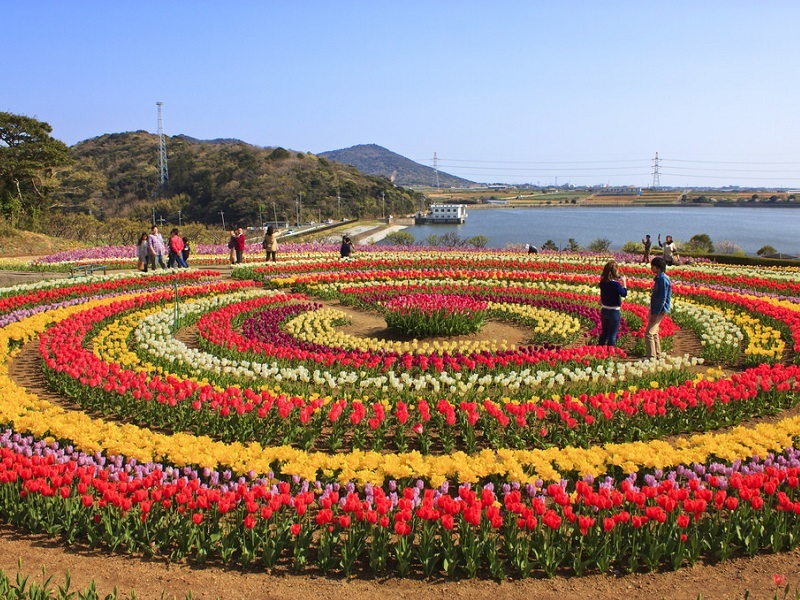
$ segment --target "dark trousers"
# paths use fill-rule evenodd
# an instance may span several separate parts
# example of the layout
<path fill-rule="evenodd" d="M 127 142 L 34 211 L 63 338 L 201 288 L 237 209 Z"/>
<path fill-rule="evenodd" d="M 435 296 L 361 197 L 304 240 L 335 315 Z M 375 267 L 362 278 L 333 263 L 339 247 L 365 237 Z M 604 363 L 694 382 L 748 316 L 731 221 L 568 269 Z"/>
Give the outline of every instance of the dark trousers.
<path fill-rule="evenodd" d="M 601 333 L 598 341 L 598 345 L 602 345 L 615 346 L 621 318 L 620 310 L 601 308 Z"/>

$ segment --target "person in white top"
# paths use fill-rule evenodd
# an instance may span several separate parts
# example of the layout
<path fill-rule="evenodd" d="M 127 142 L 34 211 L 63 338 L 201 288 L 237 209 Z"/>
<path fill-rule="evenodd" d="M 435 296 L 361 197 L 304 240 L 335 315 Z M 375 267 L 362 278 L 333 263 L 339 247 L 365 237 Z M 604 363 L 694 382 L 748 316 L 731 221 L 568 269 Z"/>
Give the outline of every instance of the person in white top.
<path fill-rule="evenodd" d="M 668 266 L 672 266 L 678 263 L 678 256 L 676 246 L 671 235 L 666 235 L 665 241 L 662 245 L 661 234 L 658 234 L 658 244 L 663 250 L 663 257 Z"/>

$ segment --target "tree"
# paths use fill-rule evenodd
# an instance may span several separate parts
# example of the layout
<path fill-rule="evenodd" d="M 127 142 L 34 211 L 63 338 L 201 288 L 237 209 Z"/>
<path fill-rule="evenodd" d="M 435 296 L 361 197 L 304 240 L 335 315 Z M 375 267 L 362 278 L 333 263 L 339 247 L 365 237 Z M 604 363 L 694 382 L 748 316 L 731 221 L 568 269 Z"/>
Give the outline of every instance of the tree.
<path fill-rule="evenodd" d="M 778 253 L 776 249 L 770 245 L 766 245 L 762 247 L 755 253 L 759 256 L 765 256 Z"/>
<path fill-rule="evenodd" d="M 590 243 L 588 247 L 590 251 L 595 252 L 607 252 L 609 249 L 611 244 L 611 240 L 604 238 L 599 238 L 594 240 Z"/>
<path fill-rule="evenodd" d="M 391 244 L 396 245 L 413 245 L 415 242 L 415 237 L 411 233 L 404 231 L 396 231 L 386 236 L 386 240 Z"/>
<path fill-rule="evenodd" d="M 707 253 L 714 253 L 714 245 L 709 235 L 707 234 L 697 234 L 692 237 L 686 245 L 686 249 L 696 252 Z"/>
<path fill-rule="evenodd" d="M 51 137 L 52 128 L 49 124 L 30 117 L 0 111 L 0 210 L 10 218 L 12 225 L 24 224 L 36 228 L 39 223 L 40 216 L 50 210 L 49 191 L 57 184 L 54 176 L 56 168 L 70 163 L 68 148 L 64 143 Z"/>
<path fill-rule="evenodd" d="M 471 237 L 466 240 L 467 244 L 475 248 L 484 248 L 488 245 L 489 239 L 488 237 L 481 235 L 477 235 Z"/>
<path fill-rule="evenodd" d="M 558 246 L 556 244 L 553 240 L 548 239 L 542 246 L 542 250 L 556 251 L 558 250 Z"/>
<path fill-rule="evenodd" d="M 573 238 L 569 238 L 567 243 L 568 245 L 569 250 L 575 252 L 580 251 L 580 244 Z"/>

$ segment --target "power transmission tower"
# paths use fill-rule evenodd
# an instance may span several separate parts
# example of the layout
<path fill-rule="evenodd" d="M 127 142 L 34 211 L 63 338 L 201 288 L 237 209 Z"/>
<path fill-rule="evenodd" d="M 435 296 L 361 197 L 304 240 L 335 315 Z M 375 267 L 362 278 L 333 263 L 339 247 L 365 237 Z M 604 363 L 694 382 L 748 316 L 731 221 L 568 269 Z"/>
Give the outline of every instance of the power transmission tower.
<path fill-rule="evenodd" d="M 660 162 L 657 151 L 653 160 L 653 175 L 652 188 L 656 188 L 660 187 Z"/>
<path fill-rule="evenodd" d="M 168 179 L 168 170 L 166 148 L 166 141 L 163 128 L 162 102 L 157 102 L 158 110 L 158 126 L 159 148 L 159 162 L 160 184 L 162 194 L 165 191 Z"/>
<path fill-rule="evenodd" d="M 433 163 L 433 167 L 435 171 L 435 174 L 436 186 L 438 192 L 440 186 L 439 184 L 438 163 L 438 159 L 437 154 L 438 153 L 434 152 Z"/>

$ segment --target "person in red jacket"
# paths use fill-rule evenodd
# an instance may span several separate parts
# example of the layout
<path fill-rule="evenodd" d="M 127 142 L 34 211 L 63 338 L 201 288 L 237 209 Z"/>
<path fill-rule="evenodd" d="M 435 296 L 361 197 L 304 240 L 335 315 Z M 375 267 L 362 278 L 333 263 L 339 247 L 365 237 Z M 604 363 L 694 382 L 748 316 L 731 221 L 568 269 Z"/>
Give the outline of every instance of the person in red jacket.
<path fill-rule="evenodd" d="M 243 262 L 243 257 L 245 246 L 245 237 L 243 231 L 241 227 L 237 227 L 236 232 L 236 243 L 235 247 L 236 259 L 236 263 L 239 264 Z"/>
<path fill-rule="evenodd" d="M 180 237 L 178 228 L 173 228 L 171 232 L 168 244 L 169 246 L 169 257 L 167 265 L 168 268 L 172 268 L 177 262 L 177 266 L 183 268 L 187 268 L 187 264 L 183 257 L 183 252 L 184 246 L 183 239 Z"/>

